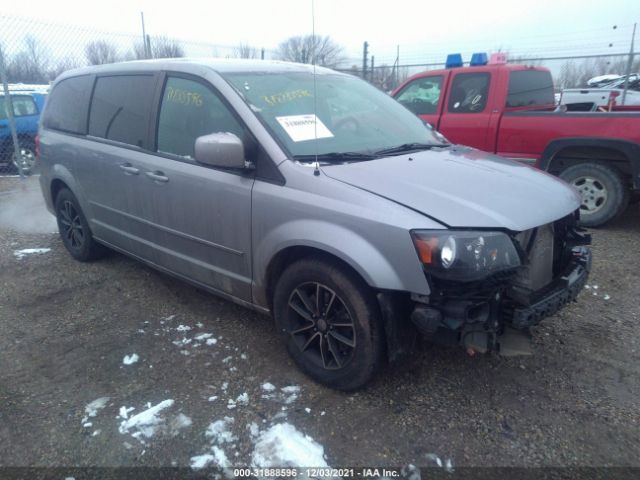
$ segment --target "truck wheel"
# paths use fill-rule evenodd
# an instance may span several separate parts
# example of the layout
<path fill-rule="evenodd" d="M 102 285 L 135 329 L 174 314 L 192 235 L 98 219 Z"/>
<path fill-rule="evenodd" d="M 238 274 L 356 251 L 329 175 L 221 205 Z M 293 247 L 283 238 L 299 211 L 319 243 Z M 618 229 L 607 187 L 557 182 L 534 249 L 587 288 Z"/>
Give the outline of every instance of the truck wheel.
<path fill-rule="evenodd" d="M 628 203 L 629 197 L 628 190 L 619 174 L 613 168 L 597 163 L 582 163 L 570 167 L 560 173 L 560 177 L 578 190 L 582 197 L 582 203 L 580 209 L 580 223 L 585 226 L 592 227 L 601 226 L 623 212 Z"/>
<path fill-rule="evenodd" d="M 16 156 L 15 152 L 13 152 L 12 157 L 12 163 L 16 173 L 20 173 L 21 168 L 24 175 L 28 175 L 33 174 L 36 166 L 35 145 L 26 143 L 28 144 L 21 145 L 20 150 L 20 155 Z"/>
<path fill-rule="evenodd" d="M 65 188 L 61 190 L 56 197 L 55 202 L 55 209 L 58 227 L 63 244 L 72 257 L 79 261 L 85 262 L 94 260 L 103 256 L 108 251 L 106 247 L 96 242 L 93 238 L 87 221 L 83 213 L 80 208 L 77 200 L 71 191 Z"/>
<path fill-rule="evenodd" d="M 376 374 L 382 363 L 384 347 L 383 331 L 378 305 L 372 291 L 360 278 L 337 265 L 317 258 L 309 258 L 295 262 L 284 271 L 277 284 L 274 296 L 274 314 L 277 328 L 284 334 L 288 351 L 298 366 L 313 379 L 332 388 L 348 391 L 362 387 Z"/>

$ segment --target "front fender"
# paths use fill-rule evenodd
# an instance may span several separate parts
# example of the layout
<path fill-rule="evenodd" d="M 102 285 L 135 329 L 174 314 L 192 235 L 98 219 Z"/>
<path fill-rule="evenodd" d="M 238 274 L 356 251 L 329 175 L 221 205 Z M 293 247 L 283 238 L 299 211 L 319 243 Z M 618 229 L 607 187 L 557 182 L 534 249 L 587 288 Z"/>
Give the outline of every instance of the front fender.
<path fill-rule="evenodd" d="M 254 276 L 255 282 L 254 297 L 257 304 L 267 305 L 266 289 L 267 270 L 270 262 L 278 253 L 290 247 L 309 247 L 323 251 L 340 259 L 352 267 L 364 280 L 367 284 L 376 289 L 410 291 L 422 294 L 429 294 L 428 285 L 411 242 L 409 232 L 406 232 L 406 245 L 397 245 L 398 249 L 406 248 L 410 255 L 407 259 L 413 265 L 393 265 L 374 244 L 356 232 L 337 224 L 319 220 L 304 219 L 287 222 L 276 227 L 260 240 L 259 245 L 254 245 Z M 400 271 L 409 267 L 413 272 Z"/>

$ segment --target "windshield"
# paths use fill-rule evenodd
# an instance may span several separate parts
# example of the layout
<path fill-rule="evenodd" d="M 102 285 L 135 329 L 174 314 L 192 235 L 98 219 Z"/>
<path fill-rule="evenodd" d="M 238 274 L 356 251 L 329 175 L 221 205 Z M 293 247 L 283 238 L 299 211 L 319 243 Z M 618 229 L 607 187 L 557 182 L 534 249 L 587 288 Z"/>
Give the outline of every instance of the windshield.
<path fill-rule="evenodd" d="M 405 146 L 405 150 L 442 146 L 443 142 L 417 117 L 389 96 L 358 78 L 346 75 L 326 73 L 317 74 L 315 85 L 312 72 L 279 72 L 275 73 L 227 73 L 226 78 L 243 96 L 257 114 L 270 128 L 294 158 L 302 158 L 306 156 L 351 154 L 349 159 L 356 160 L 352 153 L 384 155 L 379 151 Z M 314 129 L 314 111 L 317 121 Z"/>

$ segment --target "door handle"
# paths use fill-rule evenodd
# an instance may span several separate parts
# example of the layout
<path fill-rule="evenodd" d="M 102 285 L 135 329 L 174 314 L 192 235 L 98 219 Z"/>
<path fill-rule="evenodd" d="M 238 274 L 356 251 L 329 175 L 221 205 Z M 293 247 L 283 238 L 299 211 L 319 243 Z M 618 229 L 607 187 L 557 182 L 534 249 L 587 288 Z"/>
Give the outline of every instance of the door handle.
<path fill-rule="evenodd" d="M 163 172 L 159 171 L 154 171 L 156 172 L 146 172 L 146 176 L 156 182 L 161 183 L 165 183 L 169 181 L 169 177 L 165 176 Z"/>
<path fill-rule="evenodd" d="M 134 167 L 130 164 L 129 163 L 125 163 L 118 166 L 126 173 L 124 174 L 133 175 L 138 175 L 140 171 L 138 168 Z"/>

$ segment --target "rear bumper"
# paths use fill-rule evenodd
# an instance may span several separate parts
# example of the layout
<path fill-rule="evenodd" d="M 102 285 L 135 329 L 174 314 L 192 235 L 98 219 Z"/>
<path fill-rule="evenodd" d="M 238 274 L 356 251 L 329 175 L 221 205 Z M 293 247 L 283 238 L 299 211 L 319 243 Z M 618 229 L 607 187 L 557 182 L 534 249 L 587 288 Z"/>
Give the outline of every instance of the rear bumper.
<path fill-rule="evenodd" d="M 526 306 L 514 306 L 510 324 L 517 329 L 524 329 L 536 325 L 543 319 L 556 313 L 567 304 L 574 301 L 587 282 L 591 267 L 592 258 L 590 249 L 583 247 L 577 247 L 572 250 L 572 259 L 562 275 L 547 288 L 543 297 Z"/>

